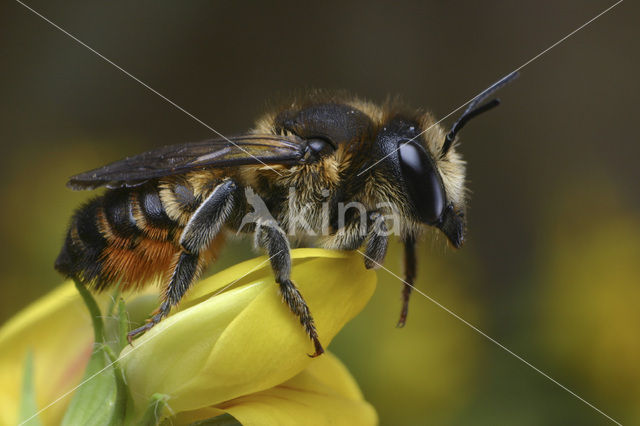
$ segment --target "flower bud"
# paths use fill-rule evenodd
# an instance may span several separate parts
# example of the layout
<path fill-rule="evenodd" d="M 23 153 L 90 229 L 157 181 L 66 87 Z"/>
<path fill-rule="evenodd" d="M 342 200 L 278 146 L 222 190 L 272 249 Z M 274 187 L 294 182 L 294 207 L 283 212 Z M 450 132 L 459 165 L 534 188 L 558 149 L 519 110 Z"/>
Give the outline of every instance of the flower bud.
<path fill-rule="evenodd" d="M 167 403 L 173 413 L 213 406 L 235 398 L 269 389 L 294 377 L 314 362 L 307 354 L 313 353 L 313 346 L 298 319 L 282 301 L 267 258 L 263 257 L 236 265 L 196 284 L 181 303 L 177 311 L 154 327 L 122 352 L 120 361 L 137 407 L 144 408 L 153 395 L 158 393 L 168 395 Z M 374 291 L 376 279 L 375 272 L 364 269 L 362 257 L 354 253 L 309 249 L 292 250 L 292 277 L 306 301 L 314 318 L 321 342 L 326 348 L 338 331 L 364 307 Z"/>

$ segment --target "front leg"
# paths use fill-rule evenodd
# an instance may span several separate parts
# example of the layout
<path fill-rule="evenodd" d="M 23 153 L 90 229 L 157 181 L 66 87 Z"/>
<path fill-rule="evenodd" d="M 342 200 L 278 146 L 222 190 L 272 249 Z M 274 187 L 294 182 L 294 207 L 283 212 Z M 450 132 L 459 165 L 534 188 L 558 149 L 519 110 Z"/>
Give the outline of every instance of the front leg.
<path fill-rule="evenodd" d="M 365 252 L 365 257 L 364 261 L 366 269 L 376 269 L 381 266 L 385 258 L 388 244 L 388 232 L 383 215 L 377 211 L 373 211 L 368 214 L 369 224 L 368 240 Z"/>
<path fill-rule="evenodd" d="M 322 354 L 324 350 L 319 340 L 316 328 L 308 306 L 294 283 L 290 280 L 291 264 L 290 250 L 288 240 L 283 230 L 275 224 L 264 225 L 259 223 L 256 228 L 256 241 L 260 247 L 264 248 L 268 253 L 277 284 L 279 284 L 282 297 L 289 307 L 290 311 L 298 317 L 301 324 L 314 344 L 315 352 L 311 357 L 315 357 Z"/>
<path fill-rule="evenodd" d="M 377 268 L 381 266 L 384 260 L 388 244 L 388 230 L 382 214 L 377 211 L 369 211 L 368 216 L 368 233 L 363 233 L 356 220 L 342 228 L 324 244 L 326 248 L 346 250 L 354 250 L 361 246 L 368 236 L 367 245 L 364 254 L 364 262 L 367 269 Z M 402 308 L 400 318 L 397 324 L 398 327 L 403 327 L 406 321 L 410 296 L 416 275 L 416 266 L 415 237 L 411 236 L 404 239 L 405 273 L 404 285 L 402 293 Z"/>
<path fill-rule="evenodd" d="M 364 253 L 364 263 L 366 268 L 370 269 L 379 267 L 383 261 L 386 254 L 388 243 L 388 231 L 382 214 L 374 210 L 367 213 L 367 226 L 360 222 L 360 216 L 353 216 L 345 225 L 324 241 L 323 245 L 325 249 L 344 250 L 350 251 L 356 250 L 360 247 L 367 241 L 367 245 Z"/>
<path fill-rule="evenodd" d="M 416 242 L 414 237 L 409 237 L 404 240 L 404 271 L 405 275 L 404 284 L 402 292 L 402 299 L 403 303 L 401 312 L 397 327 L 402 327 L 405 325 L 408 313 L 408 306 L 412 289 L 416 275 L 416 268 L 417 264 L 416 255 Z"/>

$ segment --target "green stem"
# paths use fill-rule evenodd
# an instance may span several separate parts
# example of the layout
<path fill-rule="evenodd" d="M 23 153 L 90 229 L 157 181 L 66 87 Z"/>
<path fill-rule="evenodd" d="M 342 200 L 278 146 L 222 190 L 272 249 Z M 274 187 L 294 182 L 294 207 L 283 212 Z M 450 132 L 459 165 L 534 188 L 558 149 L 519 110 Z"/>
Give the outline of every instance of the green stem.
<path fill-rule="evenodd" d="M 82 283 L 75 279 L 74 280 L 75 286 L 83 299 L 86 305 L 89 310 L 93 325 L 94 333 L 94 338 L 96 343 L 100 342 L 100 343 L 104 342 L 104 325 L 101 316 L 101 312 L 98 306 L 93 297 L 89 291 Z"/>
<path fill-rule="evenodd" d="M 127 336 L 129 329 L 128 319 L 128 315 L 125 309 L 125 303 L 123 299 L 119 297 L 117 306 L 118 312 L 118 322 L 119 348 L 121 351 L 123 347 L 127 345 Z"/>

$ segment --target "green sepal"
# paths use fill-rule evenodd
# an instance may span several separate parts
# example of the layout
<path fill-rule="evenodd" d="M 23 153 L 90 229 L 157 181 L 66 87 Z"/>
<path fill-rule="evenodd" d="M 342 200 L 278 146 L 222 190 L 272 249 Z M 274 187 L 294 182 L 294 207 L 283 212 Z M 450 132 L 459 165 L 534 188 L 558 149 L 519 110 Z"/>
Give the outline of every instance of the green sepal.
<path fill-rule="evenodd" d="M 33 360 L 33 355 L 32 351 L 28 351 L 25 360 L 20 406 L 18 420 L 19 418 L 19 424 L 24 424 L 27 426 L 40 426 L 41 423 L 37 415 L 38 411 L 35 390 Z"/>
<path fill-rule="evenodd" d="M 93 325 L 95 341 L 94 350 L 86 368 L 83 380 L 77 389 L 61 423 L 63 426 L 83 424 L 102 425 L 119 425 L 123 424 L 128 396 L 128 392 L 114 353 L 104 341 L 104 325 L 99 308 L 92 296 L 83 284 L 76 281 L 76 286 L 90 313 Z"/>
<path fill-rule="evenodd" d="M 208 419 L 197 421 L 190 424 L 189 426 L 242 426 L 240 422 L 235 418 L 229 414 L 225 414 Z"/>
<path fill-rule="evenodd" d="M 163 412 L 167 406 L 167 402 L 170 396 L 166 395 L 157 393 L 151 396 L 151 398 L 149 402 L 141 420 L 134 423 L 128 422 L 128 424 L 134 424 L 142 426 L 155 426 L 159 424 L 162 417 Z"/>
<path fill-rule="evenodd" d="M 196 421 L 189 424 L 189 426 L 242 426 L 242 424 L 235 418 L 231 415 L 227 413 L 221 415 L 206 419 Z M 161 424 L 161 426 L 173 426 L 172 418 L 166 418 Z"/>
<path fill-rule="evenodd" d="M 242 424 L 234 417 L 230 414 L 222 414 L 222 415 L 214 417 L 204 420 L 200 420 L 192 423 L 188 426 L 242 426 Z"/>

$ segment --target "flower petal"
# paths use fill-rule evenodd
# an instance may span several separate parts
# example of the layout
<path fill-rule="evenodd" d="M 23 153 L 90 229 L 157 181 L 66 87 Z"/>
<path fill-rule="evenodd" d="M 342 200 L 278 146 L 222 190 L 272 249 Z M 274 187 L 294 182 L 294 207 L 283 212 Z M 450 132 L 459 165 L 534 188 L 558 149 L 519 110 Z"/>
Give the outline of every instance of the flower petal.
<path fill-rule="evenodd" d="M 282 302 L 267 259 L 263 257 L 239 264 L 198 284 L 179 311 L 160 323 L 135 342 L 133 348 L 125 348 L 121 356 L 123 369 L 137 406 L 143 407 L 155 392 L 170 396 L 168 403 L 174 413 L 215 405 L 228 400 L 273 387 L 291 378 L 306 368 L 312 361 L 307 355 L 313 351 L 311 342 L 295 317 Z M 376 274 L 364 268 L 362 259 L 358 254 L 314 249 L 292 250 L 293 269 L 292 276 L 306 300 L 315 319 L 321 341 L 326 347 L 341 328 L 363 308 L 375 289 Z M 214 291 L 236 282 L 230 289 L 213 298 Z"/>
<path fill-rule="evenodd" d="M 377 425 L 377 415 L 372 406 L 364 400 L 356 383 L 346 368 L 334 355 L 329 353 L 311 362 L 307 368 L 291 379 L 275 387 L 253 394 L 237 398 L 214 407 L 188 412 L 170 419 L 173 424 L 181 425 L 227 413 L 246 426 L 259 425 L 297 425 L 301 424 L 362 425 Z"/>
<path fill-rule="evenodd" d="M 80 381 L 92 350 L 93 332 L 89 315 L 72 282 L 68 282 L 24 310 L 14 317 L 0 329 L 0 408 L 0 424 L 15 424 L 17 420 L 17 410 L 21 388 L 23 364 L 30 349 L 33 353 L 33 368 L 36 398 L 40 408 L 48 404 L 69 390 Z M 67 398 L 42 413 L 43 424 L 55 424 L 59 422 L 71 398 Z"/>
<path fill-rule="evenodd" d="M 33 373 L 37 405 L 40 409 L 56 401 L 39 415 L 43 424 L 59 424 L 72 398 L 72 393 L 62 397 L 82 380 L 88 362 L 94 348 L 94 337 L 91 317 L 84 302 L 71 281 L 67 282 L 27 307 L 20 312 L 0 328 L 0 424 L 16 424 L 24 370 L 24 363 L 29 352 L 33 352 Z M 152 287 L 134 295 L 127 293 L 123 297 L 133 296 L 126 307 L 130 317 L 148 316 L 150 298 L 153 305 L 157 304 Z M 102 293 L 94 296 L 98 306 L 103 313 L 112 302 L 112 294 Z"/>

